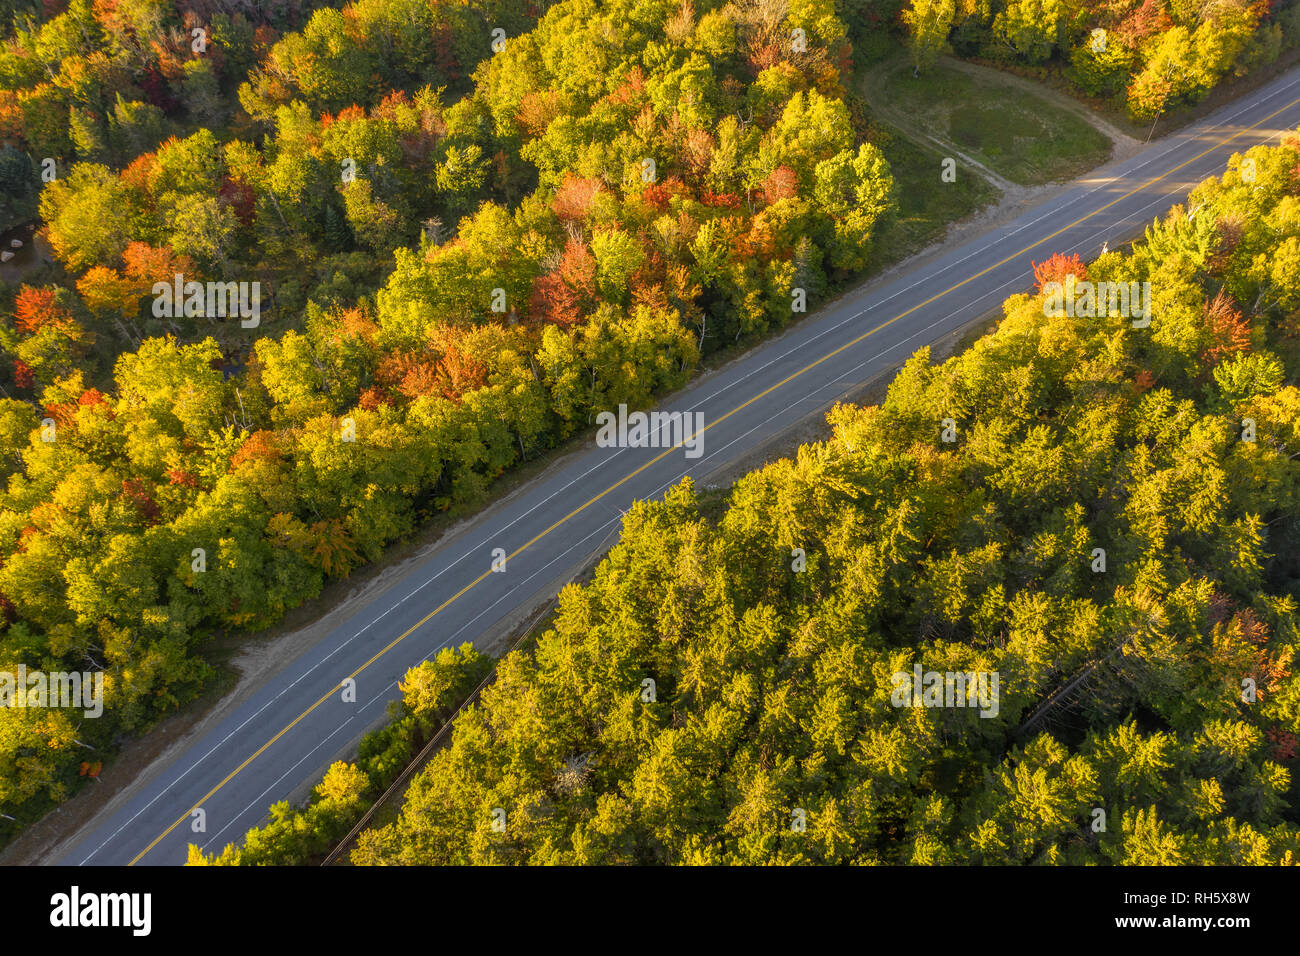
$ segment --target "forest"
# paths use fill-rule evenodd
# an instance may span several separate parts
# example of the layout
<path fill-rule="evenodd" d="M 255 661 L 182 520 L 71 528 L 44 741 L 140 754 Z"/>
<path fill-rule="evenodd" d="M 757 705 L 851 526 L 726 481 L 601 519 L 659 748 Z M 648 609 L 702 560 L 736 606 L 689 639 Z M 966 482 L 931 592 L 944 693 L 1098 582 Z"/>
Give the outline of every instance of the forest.
<path fill-rule="evenodd" d="M 0 667 L 103 671 L 106 715 L 93 721 L 57 710 L 0 711 L 0 841 L 81 788 L 121 743 L 188 705 L 217 676 L 204 651 L 218 635 L 259 633 L 442 513 L 482 503 L 500 476 L 586 432 L 601 409 L 642 406 L 685 382 L 703 360 L 752 343 L 792 321 L 790 289 L 804 288 L 811 309 L 876 266 L 900 196 L 868 111 L 851 89 L 855 44 L 907 42 L 921 68 L 943 50 L 1020 69 L 1057 68 L 1086 95 L 1117 97 L 1137 116 L 1202 97 L 1218 84 L 1278 58 L 1294 41 L 1295 6 L 1238 3 L 1122 2 L 1093 7 L 1057 0 L 933 4 L 839 0 L 359 0 L 346 4 L 266 0 L 0 0 L 0 236 L 40 228 L 0 286 Z M 152 289 L 178 275 L 201 282 L 258 283 L 264 292 L 260 324 L 156 314 Z M 1246 272 L 1229 294 L 1253 323 L 1293 307 L 1252 293 Z M 1078 53 L 1107 29 L 1115 62 Z M 1266 362 L 1231 373 L 1250 381 L 1276 368 Z M 1214 21 L 1214 50 L 1196 24 Z M 1286 630 L 1260 610 L 1261 626 Z"/>
<path fill-rule="evenodd" d="M 454 724 L 451 740 L 417 775 L 396 821 L 363 833 L 350 858 L 354 864 L 1294 864 L 1300 861 L 1300 790 L 1296 784 L 1300 678 L 1300 136 L 1275 147 L 1255 147 L 1151 226 L 1135 246 L 1086 263 L 1058 255 L 1039 265 L 1039 281 L 1150 282 L 1155 303 L 1149 328 L 1121 316 L 1046 315 L 1042 291 L 1008 298 L 998 328 L 941 365 L 923 347 L 904 366 L 878 407 L 836 406 L 830 438 L 747 475 L 719 496 L 684 482 L 658 502 L 637 504 L 590 585 L 565 588 L 552 626 L 532 648 L 503 658 L 495 681 Z M 998 708 L 898 705 L 893 676 L 925 671 L 998 674 Z"/>
<path fill-rule="evenodd" d="M 213 674 L 201 650 L 213 634 L 261 630 L 441 511 L 474 505 L 509 465 L 541 455 L 620 403 L 635 407 L 684 382 L 703 354 L 750 340 L 791 320 L 791 287 L 804 287 L 811 302 L 870 262 L 872 232 L 893 208 L 892 174 L 840 84 L 851 50 L 831 0 L 801 0 L 789 6 L 578 0 L 521 12 L 516 4 L 363 1 L 340 9 L 176 10 L 164 3 L 76 4 L 43 18 L 18 12 L 0 64 L 5 165 L 26 183 L 52 164 L 36 204 L 56 262 L 46 276 L 6 286 L 0 416 L 6 486 L 0 498 L 0 661 L 104 669 L 107 717 L 87 726 L 57 714 L 0 714 L 0 812 L 23 823 L 66 796 L 106 746 L 186 704 Z M 173 278 L 259 283 L 268 293 L 260 325 L 155 316 L 148 292 Z M 797 52 L 783 39 L 796 28 L 807 36 Z"/>

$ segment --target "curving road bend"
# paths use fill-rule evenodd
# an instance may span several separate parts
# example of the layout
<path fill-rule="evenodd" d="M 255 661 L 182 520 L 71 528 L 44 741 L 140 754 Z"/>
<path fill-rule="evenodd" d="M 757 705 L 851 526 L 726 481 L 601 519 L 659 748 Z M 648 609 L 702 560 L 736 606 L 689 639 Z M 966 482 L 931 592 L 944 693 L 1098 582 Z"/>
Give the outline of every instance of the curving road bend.
<path fill-rule="evenodd" d="M 1231 154 L 1300 127 L 1300 69 L 1295 69 L 1123 161 L 1098 168 L 1037 208 L 888 284 L 875 283 L 845 297 L 664 402 L 661 410 L 703 413 L 703 455 L 687 458 L 684 449 L 589 448 L 547 471 L 532 485 L 489 508 L 461 534 L 438 548 L 381 592 L 360 600 L 350 617 L 266 683 L 244 704 L 170 763 L 130 800 L 84 827 L 82 834 L 43 862 L 76 865 L 183 864 L 189 842 L 216 852 L 265 818 L 269 805 L 322 774 L 328 763 L 381 717 L 403 673 L 448 645 L 459 644 L 542 602 L 612 538 L 625 507 L 635 499 L 654 499 L 686 474 L 701 480 L 808 417 L 823 414 L 829 404 L 917 350 L 995 309 L 1005 297 L 1032 285 L 1031 262 L 1060 251 L 1088 257 L 1133 237 L 1202 179 L 1221 170 Z M 490 571 L 497 547 L 509 555 L 504 573 Z M 344 702 L 341 686 L 349 676 L 356 681 L 355 702 Z M 205 833 L 192 832 L 197 809 L 205 815 Z"/>

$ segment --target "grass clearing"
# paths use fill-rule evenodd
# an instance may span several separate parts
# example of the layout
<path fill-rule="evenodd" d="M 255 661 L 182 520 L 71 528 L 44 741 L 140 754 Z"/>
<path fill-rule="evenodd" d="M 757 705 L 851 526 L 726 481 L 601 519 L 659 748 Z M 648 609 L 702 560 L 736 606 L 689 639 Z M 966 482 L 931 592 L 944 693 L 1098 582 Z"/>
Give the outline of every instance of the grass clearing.
<path fill-rule="evenodd" d="M 942 183 L 941 176 L 943 155 L 937 150 L 914 140 L 888 124 L 873 119 L 871 139 L 888 160 L 895 180 L 899 207 L 896 218 L 882 229 L 875 242 L 876 256 L 872 272 L 899 262 L 942 239 L 948 227 L 999 199 L 999 191 L 973 170 L 958 167 L 956 183 Z"/>
<path fill-rule="evenodd" d="M 1081 117 L 1027 91 L 993 77 L 974 76 L 940 63 L 918 77 L 913 77 L 910 63 L 902 57 L 875 66 L 863 76 L 868 100 L 876 110 L 947 142 L 1010 182 L 1030 186 L 1067 180 L 1106 161 L 1111 151 L 1110 139 Z"/>

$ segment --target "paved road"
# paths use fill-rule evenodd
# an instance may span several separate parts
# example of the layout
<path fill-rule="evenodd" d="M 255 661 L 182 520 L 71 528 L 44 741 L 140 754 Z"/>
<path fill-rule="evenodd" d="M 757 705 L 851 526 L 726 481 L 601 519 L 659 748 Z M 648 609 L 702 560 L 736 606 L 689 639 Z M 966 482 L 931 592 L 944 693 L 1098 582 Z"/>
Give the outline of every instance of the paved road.
<path fill-rule="evenodd" d="M 574 456 L 521 492 L 494 506 L 470 528 L 363 603 L 341 624 L 175 760 L 126 805 L 101 821 L 55 862 L 74 864 L 181 864 L 190 841 L 216 851 L 265 817 L 268 806 L 322 772 L 331 757 L 381 715 L 402 674 L 443 647 L 472 639 L 521 608 L 535 607 L 609 539 L 629 501 L 654 498 L 687 473 L 700 479 L 811 414 L 916 350 L 996 308 L 1007 295 L 1030 287 L 1032 262 L 1059 251 L 1093 257 L 1104 244 L 1130 239 L 1203 177 L 1220 171 L 1230 154 L 1300 126 L 1299 68 L 1227 106 L 1194 127 L 1153 144 L 1128 160 L 1095 171 L 1040 207 L 891 283 L 849 296 L 666 402 L 663 408 L 704 413 L 703 456 L 686 458 L 683 450 L 596 448 Z M 340 685 L 351 675 L 356 680 L 356 703 L 344 703 Z M 504 574 L 489 570 L 496 547 L 510 555 Z M 194 833 L 191 824 L 196 807 L 205 811 L 206 832 Z"/>

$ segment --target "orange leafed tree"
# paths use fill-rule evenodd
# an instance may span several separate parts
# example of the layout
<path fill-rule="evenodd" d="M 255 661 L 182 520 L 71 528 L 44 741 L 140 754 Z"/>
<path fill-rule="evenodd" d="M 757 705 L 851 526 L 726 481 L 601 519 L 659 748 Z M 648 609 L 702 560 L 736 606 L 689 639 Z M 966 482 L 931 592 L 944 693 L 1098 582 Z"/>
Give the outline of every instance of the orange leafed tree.
<path fill-rule="evenodd" d="M 109 405 L 109 400 L 107 396 L 98 389 L 93 387 L 83 391 L 77 401 L 79 405 L 88 406 Z"/>
<path fill-rule="evenodd" d="M 103 311 L 116 312 L 131 316 L 137 314 L 141 292 L 141 283 L 124 277 L 116 271 L 102 266 L 94 266 L 76 282 L 77 290 L 88 307 L 97 312 Z"/>
<path fill-rule="evenodd" d="M 1037 290 L 1041 292 L 1045 285 L 1052 283 L 1063 283 L 1067 275 L 1073 275 L 1078 282 L 1086 279 L 1086 266 L 1077 254 L 1066 255 L 1061 253 L 1056 253 L 1042 263 L 1033 263 L 1033 272 L 1035 277 Z"/>
<path fill-rule="evenodd" d="M 384 386 L 369 386 L 361 392 L 358 399 L 358 407 L 368 411 L 373 411 L 383 405 L 389 405 L 393 404 L 392 396 Z"/>
<path fill-rule="evenodd" d="M 549 90 L 544 92 L 529 92 L 523 96 L 515 118 L 531 137 L 539 137 L 544 134 L 549 124 L 561 114 L 560 94 L 558 90 Z"/>
<path fill-rule="evenodd" d="M 249 434 L 231 457 L 230 466 L 232 472 L 245 462 L 278 461 L 282 453 L 276 433 L 265 429 L 259 429 Z"/>
<path fill-rule="evenodd" d="M 764 182 L 762 188 L 764 201 L 769 205 L 782 199 L 795 198 L 797 194 L 797 177 L 793 169 L 783 164 L 773 169 Z"/>
<path fill-rule="evenodd" d="M 309 555 L 309 560 L 330 576 L 346 576 L 353 566 L 358 563 L 359 558 L 346 527 L 342 519 L 316 521 L 311 527 L 312 537 L 315 543 Z"/>
<path fill-rule="evenodd" d="M 30 335 L 47 326 L 53 326 L 57 328 L 68 328 L 76 325 L 75 320 L 69 311 L 57 303 L 56 298 L 57 290 L 53 287 L 35 288 L 23 285 L 15 300 L 14 322 L 18 329 L 25 334 Z"/>
<path fill-rule="evenodd" d="M 458 402 L 464 394 L 482 387 L 486 384 L 488 371 L 485 365 L 472 356 L 463 352 L 454 345 L 449 345 L 439 364 L 439 388 L 444 397 Z"/>
<path fill-rule="evenodd" d="M 124 274 L 129 278 L 152 287 L 153 283 L 161 281 L 172 281 L 175 274 L 187 275 L 193 272 L 193 263 L 187 256 L 179 255 L 164 247 L 155 247 L 143 242 L 134 241 L 128 244 L 123 254 Z"/>
<path fill-rule="evenodd" d="M 530 314 L 535 319 L 564 326 L 572 325 L 578 322 L 586 310 L 594 306 L 596 295 L 596 261 L 583 241 L 570 237 L 558 268 L 542 276 L 535 282 L 530 299 Z"/>
<path fill-rule="evenodd" d="M 693 128 L 688 131 L 681 144 L 681 152 L 683 161 L 693 177 L 703 176 L 708 170 L 714 153 L 715 145 L 713 136 L 706 130 L 699 128 Z"/>
<path fill-rule="evenodd" d="M 1204 309 L 1205 324 L 1210 343 L 1201 355 L 1202 361 L 1211 366 L 1216 365 L 1229 355 L 1249 349 L 1250 343 L 1250 325 L 1238 309 L 1231 296 L 1221 289 L 1213 299 L 1206 302 Z"/>
<path fill-rule="evenodd" d="M 590 215 L 596 199 L 603 187 L 599 179 L 568 176 L 558 189 L 552 203 L 552 209 L 561 220 L 570 221 L 579 221 Z"/>
<path fill-rule="evenodd" d="M 21 389 L 29 389 L 33 387 L 34 383 L 34 374 L 29 365 L 19 359 L 14 359 L 13 375 L 15 386 Z"/>
<path fill-rule="evenodd" d="M 343 311 L 339 318 L 339 332 L 342 337 L 372 343 L 379 332 L 379 327 L 365 311 L 359 308 L 352 308 Z"/>
<path fill-rule="evenodd" d="M 566 326 L 574 324 L 580 320 L 581 316 L 579 297 L 564 281 L 557 270 L 540 276 L 535 281 L 529 298 L 529 313 L 535 320 Z"/>
<path fill-rule="evenodd" d="M 199 488 L 199 481 L 197 476 L 190 472 L 179 468 L 174 468 L 167 472 L 168 482 L 173 485 L 190 488 Z"/>
<path fill-rule="evenodd" d="M 121 182 L 147 195 L 152 192 L 152 184 L 159 167 L 156 154 L 152 152 L 147 152 L 135 157 L 119 175 Z"/>
<path fill-rule="evenodd" d="M 375 379 L 379 384 L 393 388 L 409 399 L 416 399 L 425 394 L 436 394 L 441 391 L 437 363 L 433 356 L 420 355 L 408 349 L 388 354 L 380 361 L 375 373 Z"/>

